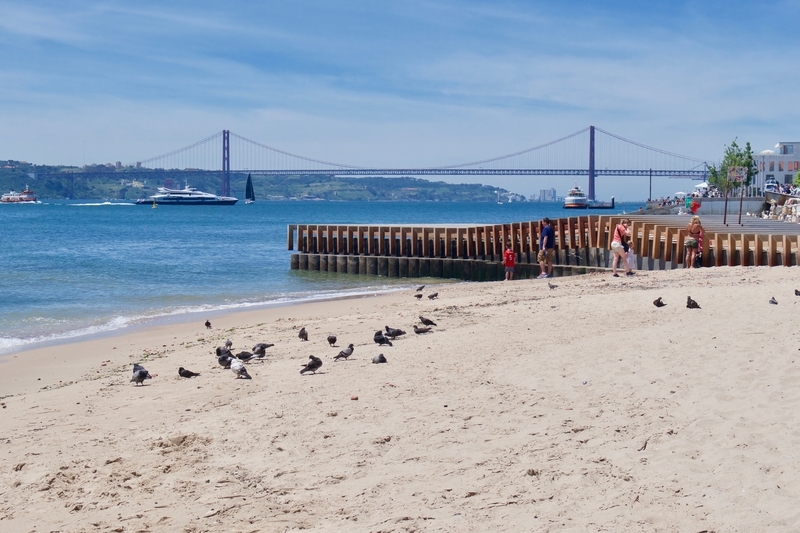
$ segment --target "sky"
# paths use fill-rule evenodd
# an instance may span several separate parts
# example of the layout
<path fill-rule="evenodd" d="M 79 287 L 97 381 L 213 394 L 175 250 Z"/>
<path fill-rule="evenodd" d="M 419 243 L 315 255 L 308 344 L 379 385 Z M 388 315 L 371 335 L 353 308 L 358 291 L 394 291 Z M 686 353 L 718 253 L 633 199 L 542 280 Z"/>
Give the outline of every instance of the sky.
<path fill-rule="evenodd" d="M 366 167 L 428 167 L 484 159 L 537 146 L 593 125 L 649 146 L 710 161 L 719 161 L 726 144 L 750 142 L 756 152 L 799 139 L 800 108 L 796 105 L 800 76 L 794 55 L 799 48 L 800 0 L 751 2 L 531 1 L 474 1 L 418 0 L 386 2 L 352 0 L 238 1 L 0 1 L 0 157 L 43 164 L 130 163 L 186 146 L 224 129 L 265 144 L 313 158 Z M 445 177 L 449 181 L 476 181 L 530 195 L 553 186 L 563 195 L 575 177 Z M 598 197 L 638 200 L 649 196 L 647 178 L 597 178 Z M 654 198 L 693 186 L 688 180 L 653 179 Z"/>

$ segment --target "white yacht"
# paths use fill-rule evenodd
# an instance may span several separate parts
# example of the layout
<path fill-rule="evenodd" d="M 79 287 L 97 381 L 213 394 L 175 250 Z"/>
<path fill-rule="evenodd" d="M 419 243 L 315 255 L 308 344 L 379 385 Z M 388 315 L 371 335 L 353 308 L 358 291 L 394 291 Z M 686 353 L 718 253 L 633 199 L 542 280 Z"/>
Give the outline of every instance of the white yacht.
<path fill-rule="evenodd" d="M 234 197 L 229 197 L 217 196 L 206 192 L 198 191 L 194 188 L 189 187 L 187 183 L 184 189 L 179 190 L 162 187 L 158 187 L 158 194 L 151 196 L 146 199 L 137 200 L 136 204 L 147 205 L 233 205 L 239 200 Z"/>
<path fill-rule="evenodd" d="M 588 204 L 586 195 L 580 187 L 577 184 L 569 190 L 565 198 L 563 207 L 566 209 L 587 209 Z"/>

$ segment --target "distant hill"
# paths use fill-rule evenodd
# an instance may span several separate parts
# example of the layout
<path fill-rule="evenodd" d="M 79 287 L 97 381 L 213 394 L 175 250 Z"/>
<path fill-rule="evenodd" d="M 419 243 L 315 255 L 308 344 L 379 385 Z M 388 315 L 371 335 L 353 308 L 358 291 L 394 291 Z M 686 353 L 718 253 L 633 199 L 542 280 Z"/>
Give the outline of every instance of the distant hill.
<path fill-rule="evenodd" d="M 20 161 L 0 161 L 0 191 L 21 190 L 28 184 L 40 199 L 80 198 L 85 199 L 134 199 L 144 198 L 154 193 L 157 187 L 183 188 L 185 183 L 199 190 L 221 194 L 221 174 L 188 170 L 148 170 L 125 167 L 116 168 L 111 165 L 90 165 L 86 167 L 53 166 L 37 165 Z M 497 201 L 498 192 L 505 198 L 512 196 L 515 201 L 523 201 L 524 197 L 496 187 L 478 184 L 454 184 L 411 177 L 338 177 L 330 175 L 273 176 L 253 175 L 256 198 L 261 201 L 268 200 L 391 201 L 492 202 Z M 231 189 L 234 196 L 243 198 L 247 173 L 231 173 Z"/>

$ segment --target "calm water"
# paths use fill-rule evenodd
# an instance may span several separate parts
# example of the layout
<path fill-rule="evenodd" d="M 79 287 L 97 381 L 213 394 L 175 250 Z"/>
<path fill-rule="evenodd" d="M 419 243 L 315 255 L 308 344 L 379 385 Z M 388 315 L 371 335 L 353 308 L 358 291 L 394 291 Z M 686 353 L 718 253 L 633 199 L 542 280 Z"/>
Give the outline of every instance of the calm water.
<path fill-rule="evenodd" d="M 188 206 L 161 206 L 156 210 L 148 206 L 68 201 L 28 205 L 0 205 L 0 353 L 23 348 L 34 343 L 115 330 L 170 315 L 260 305 L 409 286 L 412 281 L 290 271 L 285 228 L 290 223 L 368 224 L 503 223 L 566 216 L 560 204 L 521 203 L 513 204 L 326 202 L 261 202 L 224 207 Z M 635 211 L 641 204 L 619 204 L 619 211 Z"/>

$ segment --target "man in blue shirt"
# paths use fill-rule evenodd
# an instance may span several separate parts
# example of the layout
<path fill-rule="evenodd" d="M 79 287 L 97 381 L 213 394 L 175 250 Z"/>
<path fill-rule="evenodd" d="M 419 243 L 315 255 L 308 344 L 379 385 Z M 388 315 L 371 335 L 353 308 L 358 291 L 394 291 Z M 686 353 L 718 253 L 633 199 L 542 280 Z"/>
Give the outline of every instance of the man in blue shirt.
<path fill-rule="evenodd" d="M 538 277 L 539 279 L 552 277 L 554 250 L 555 233 L 549 218 L 546 217 L 542 219 L 543 226 L 540 237 L 540 250 L 538 256 L 538 260 L 541 272 Z"/>

